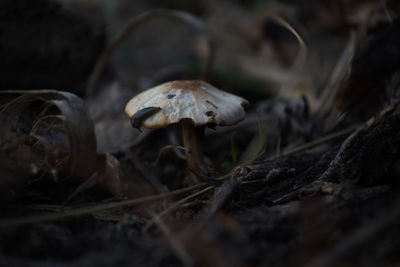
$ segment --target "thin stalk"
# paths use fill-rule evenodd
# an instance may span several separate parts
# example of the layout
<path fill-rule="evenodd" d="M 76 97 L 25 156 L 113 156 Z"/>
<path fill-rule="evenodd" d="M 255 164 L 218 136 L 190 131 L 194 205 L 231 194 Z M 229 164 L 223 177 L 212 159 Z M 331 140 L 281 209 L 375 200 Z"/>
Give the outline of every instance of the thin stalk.
<path fill-rule="evenodd" d="M 185 151 L 185 155 L 188 167 L 191 170 L 195 173 L 203 174 L 205 173 L 204 164 L 204 156 L 202 151 L 200 142 L 201 136 L 204 132 L 204 128 L 196 127 L 194 126 L 191 120 L 183 120 L 181 123 L 182 131 L 182 135 L 183 143 L 187 151 Z"/>

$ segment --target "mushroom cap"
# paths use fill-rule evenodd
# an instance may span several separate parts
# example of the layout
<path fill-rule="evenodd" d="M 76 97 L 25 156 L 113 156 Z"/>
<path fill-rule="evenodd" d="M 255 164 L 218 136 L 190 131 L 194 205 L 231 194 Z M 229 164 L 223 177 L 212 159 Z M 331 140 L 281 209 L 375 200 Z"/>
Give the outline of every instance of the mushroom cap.
<path fill-rule="evenodd" d="M 147 90 L 137 95 L 130 100 L 126 106 L 125 111 L 132 121 L 141 118 L 136 118 L 137 114 L 143 113 L 143 109 L 153 110 L 149 116 L 144 115 L 138 126 L 142 126 L 148 128 L 164 128 L 171 124 L 178 123 L 184 119 L 190 119 L 195 126 L 210 125 L 216 125 L 227 126 L 235 124 L 244 119 L 245 115 L 245 109 L 250 103 L 245 99 L 218 89 L 203 81 L 197 80 L 184 80 L 182 81 L 173 81 L 165 83 Z"/>

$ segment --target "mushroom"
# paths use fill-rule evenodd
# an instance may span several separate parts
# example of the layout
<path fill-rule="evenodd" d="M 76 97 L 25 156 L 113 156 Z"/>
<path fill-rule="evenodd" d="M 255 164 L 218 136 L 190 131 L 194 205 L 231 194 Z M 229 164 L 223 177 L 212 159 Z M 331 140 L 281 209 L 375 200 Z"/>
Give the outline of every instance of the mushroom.
<path fill-rule="evenodd" d="M 140 129 L 141 126 L 148 128 L 164 128 L 172 124 L 181 124 L 183 144 L 187 149 L 185 156 L 189 169 L 199 174 L 204 174 L 205 166 L 203 160 L 203 155 L 200 145 L 200 141 L 201 137 L 204 133 L 204 126 L 213 127 L 218 125 L 225 126 L 229 126 L 235 124 L 244 119 L 245 115 L 245 108 L 250 104 L 247 100 L 229 93 L 222 91 L 203 81 L 197 80 L 183 80 L 168 82 L 147 90 L 137 95 L 130 100 L 126 106 L 125 111 L 130 118 L 133 126 Z"/>

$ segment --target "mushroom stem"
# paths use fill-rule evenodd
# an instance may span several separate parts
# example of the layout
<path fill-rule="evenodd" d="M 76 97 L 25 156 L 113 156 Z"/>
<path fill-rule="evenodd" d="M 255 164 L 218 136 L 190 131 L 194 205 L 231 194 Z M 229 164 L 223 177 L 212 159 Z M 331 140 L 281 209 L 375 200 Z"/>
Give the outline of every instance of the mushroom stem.
<path fill-rule="evenodd" d="M 185 153 L 186 160 L 188 165 L 188 168 L 196 173 L 200 174 L 204 174 L 204 163 L 203 159 L 204 159 L 200 141 L 201 136 L 204 132 L 204 128 L 194 127 L 192 120 L 184 120 L 181 122 L 183 143 L 187 150 Z"/>

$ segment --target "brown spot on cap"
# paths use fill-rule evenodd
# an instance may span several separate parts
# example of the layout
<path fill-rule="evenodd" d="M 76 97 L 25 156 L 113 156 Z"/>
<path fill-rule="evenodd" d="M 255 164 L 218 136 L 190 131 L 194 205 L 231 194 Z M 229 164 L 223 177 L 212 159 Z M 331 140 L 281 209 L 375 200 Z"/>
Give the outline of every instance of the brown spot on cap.
<path fill-rule="evenodd" d="M 214 112 L 212 111 L 206 111 L 205 114 L 210 117 L 214 115 Z"/>

